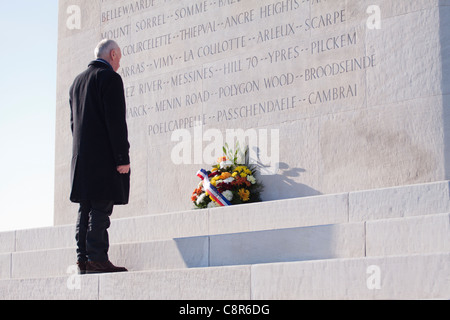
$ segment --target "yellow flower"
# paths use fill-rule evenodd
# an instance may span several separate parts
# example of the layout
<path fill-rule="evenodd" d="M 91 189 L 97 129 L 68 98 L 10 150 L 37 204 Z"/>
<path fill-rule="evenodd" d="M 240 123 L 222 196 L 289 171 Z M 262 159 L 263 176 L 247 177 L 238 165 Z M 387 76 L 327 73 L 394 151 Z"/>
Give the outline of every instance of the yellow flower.
<path fill-rule="evenodd" d="M 242 173 L 239 175 L 243 178 L 246 178 L 247 176 L 247 174 L 243 172 L 244 173 Z"/>
<path fill-rule="evenodd" d="M 234 178 L 238 175 L 238 172 L 234 172 L 232 175 L 233 179 Z"/>
<path fill-rule="evenodd" d="M 250 191 L 245 189 L 240 189 L 239 191 L 239 195 L 242 200 L 242 201 L 246 202 L 249 201 L 250 195 Z"/>
<path fill-rule="evenodd" d="M 216 186 L 217 182 L 218 179 L 219 181 L 220 177 L 218 176 L 216 176 L 212 178 L 210 182 L 213 186 Z"/>
<path fill-rule="evenodd" d="M 239 166 L 233 171 L 238 173 L 241 174 L 241 177 L 245 177 L 252 174 L 252 171 L 245 166 Z M 242 176 L 242 174 L 245 174 L 246 176 Z"/>
<path fill-rule="evenodd" d="M 220 176 L 221 181 L 222 180 L 225 180 L 231 177 L 231 173 L 227 172 L 223 172 Z"/>

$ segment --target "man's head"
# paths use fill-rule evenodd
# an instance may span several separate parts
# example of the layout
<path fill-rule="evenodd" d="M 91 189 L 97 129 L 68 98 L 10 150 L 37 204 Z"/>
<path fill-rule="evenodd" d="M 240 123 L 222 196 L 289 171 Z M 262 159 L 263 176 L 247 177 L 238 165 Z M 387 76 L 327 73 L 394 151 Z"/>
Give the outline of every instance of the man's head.
<path fill-rule="evenodd" d="M 110 63 L 114 70 L 115 72 L 116 70 L 116 73 L 120 66 L 120 61 L 122 57 L 121 51 L 120 48 L 116 42 L 112 40 L 104 39 L 97 46 L 95 50 L 95 57 L 98 59 L 103 59 L 109 63 Z"/>

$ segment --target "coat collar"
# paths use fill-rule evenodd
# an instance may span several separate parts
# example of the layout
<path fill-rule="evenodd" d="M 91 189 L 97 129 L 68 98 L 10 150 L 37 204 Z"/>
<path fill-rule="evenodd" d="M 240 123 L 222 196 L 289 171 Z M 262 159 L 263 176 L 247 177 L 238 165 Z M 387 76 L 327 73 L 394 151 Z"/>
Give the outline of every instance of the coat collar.
<path fill-rule="evenodd" d="M 89 67 L 92 66 L 98 68 L 102 68 L 109 69 L 113 70 L 112 66 L 106 61 L 102 59 L 99 59 L 92 61 L 89 63 Z"/>

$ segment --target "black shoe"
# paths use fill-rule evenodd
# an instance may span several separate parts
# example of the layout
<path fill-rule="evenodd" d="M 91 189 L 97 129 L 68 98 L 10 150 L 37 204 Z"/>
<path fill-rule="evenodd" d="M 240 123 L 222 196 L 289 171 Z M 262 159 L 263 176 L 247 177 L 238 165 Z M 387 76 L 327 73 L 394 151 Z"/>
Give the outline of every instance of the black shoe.
<path fill-rule="evenodd" d="M 128 272 L 126 271 L 128 271 L 126 268 L 122 267 L 117 267 L 113 265 L 110 261 L 102 262 L 96 262 L 88 261 L 86 264 L 86 274 L 105 273 Z"/>
<path fill-rule="evenodd" d="M 82 275 L 86 274 L 86 263 L 88 263 L 83 261 L 79 261 L 77 262 L 78 270 L 79 274 Z"/>

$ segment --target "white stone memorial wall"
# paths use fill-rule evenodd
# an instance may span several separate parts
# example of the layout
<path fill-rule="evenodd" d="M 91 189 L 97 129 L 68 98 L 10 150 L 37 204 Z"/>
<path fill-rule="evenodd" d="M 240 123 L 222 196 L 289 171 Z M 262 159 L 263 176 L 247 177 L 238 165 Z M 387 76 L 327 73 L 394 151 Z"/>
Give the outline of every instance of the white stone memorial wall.
<path fill-rule="evenodd" d="M 262 197 L 265 201 L 437 181 L 448 179 L 449 92 L 450 1 L 440 0 L 362 0 L 206 0 L 139 0 L 59 0 L 58 86 L 57 98 L 55 224 L 73 224 L 77 207 L 69 202 L 70 186 L 71 136 L 69 120 L 68 90 L 75 76 L 83 71 L 92 59 L 95 46 L 103 38 L 116 39 L 122 50 L 123 58 L 119 72 L 124 79 L 132 166 L 131 200 L 128 206 L 115 208 L 114 218 L 157 214 L 191 209 L 190 195 L 199 182 L 196 172 L 202 168 L 209 169 L 218 153 L 214 151 L 235 134 L 244 133 L 264 174 L 260 178 L 266 187 Z"/>

